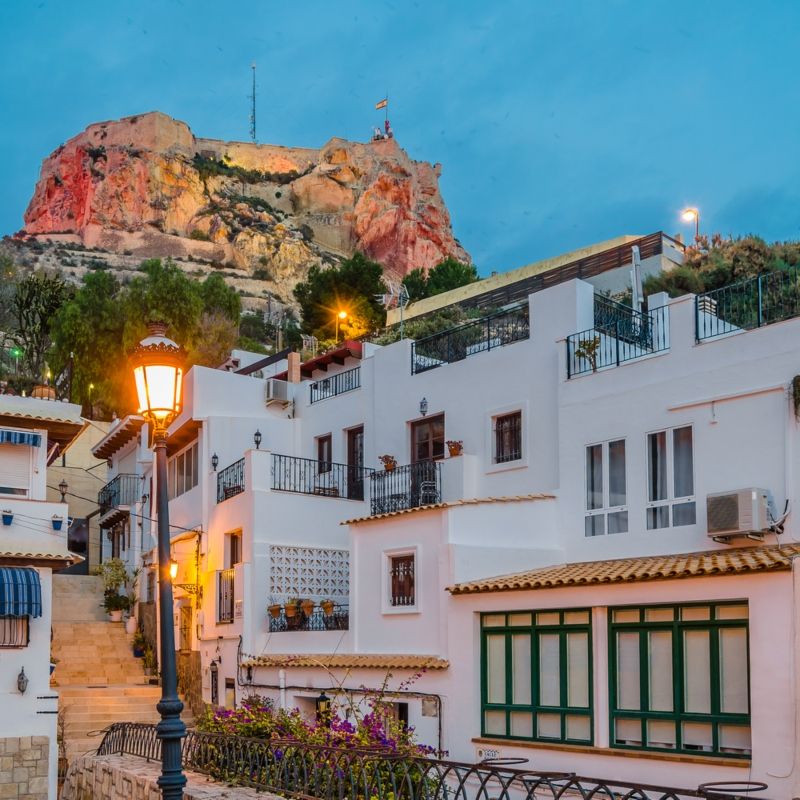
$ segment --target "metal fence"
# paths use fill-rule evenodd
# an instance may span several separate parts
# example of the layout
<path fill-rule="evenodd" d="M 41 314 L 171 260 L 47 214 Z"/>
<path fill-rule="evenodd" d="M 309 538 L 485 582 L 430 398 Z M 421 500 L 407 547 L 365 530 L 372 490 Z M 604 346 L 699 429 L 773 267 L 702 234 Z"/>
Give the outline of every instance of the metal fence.
<path fill-rule="evenodd" d="M 242 458 L 219 472 L 217 476 L 217 504 L 243 492 L 245 487 L 244 485 L 245 459 Z"/>
<path fill-rule="evenodd" d="M 698 295 L 695 301 L 695 315 L 696 337 L 699 341 L 764 326 L 800 315 L 800 270 L 793 269 L 767 273 L 727 286 Z"/>
<path fill-rule="evenodd" d="M 413 464 L 398 466 L 391 470 L 376 471 L 370 475 L 371 491 L 370 495 L 371 503 L 370 514 L 374 515 L 434 504 L 441 501 L 441 487 L 440 464 L 434 461 L 422 461 Z"/>
<path fill-rule="evenodd" d="M 541 771 L 523 767 L 527 759 L 500 759 L 475 763 L 458 762 L 415 756 L 401 756 L 377 749 L 335 748 L 302 744 L 293 741 L 253 739 L 230 735 L 200 733 L 189 730 L 182 742 L 182 766 L 228 783 L 274 792 L 284 796 L 325 800 L 357 800 L 364 797 L 373 800 L 560 800 L 565 797 L 586 800 L 684 800 L 690 798 L 706 798 L 710 800 L 737 800 L 748 793 L 767 790 L 767 784 L 746 781 L 707 783 L 692 789 L 583 777 L 573 773 Z M 98 755 L 131 755 L 153 760 L 160 759 L 160 745 L 155 725 L 139 723 L 115 723 L 108 729 L 98 750 Z"/>
<path fill-rule="evenodd" d="M 669 307 L 663 306 L 644 313 L 618 304 L 616 310 L 602 302 L 599 313 L 595 304 L 595 327 L 567 336 L 567 378 L 630 361 L 669 349 Z"/>
<path fill-rule="evenodd" d="M 361 384 L 361 369 L 360 366 L 328 377 L 315 382 L 310 385 L 310 404 L 360 388 Z"/>
<path fill-rule="evenodd" d="M 217 576 L 218 589 L 217 598 L 217 623 L 232 623 L 234 619 L 235 601 L 235 568 L 229 568 L 227 569 L 218 571 Z"/>
<path fill-rule="evenodd" d="M 365 479 L 372 473 L 373 469 L 332 462 L 278 454 L 272 454 L 272 476 L 271 489 L 276 490 L 355 500 L 364 500 Z"/>
<path fill-rule="evenodd" d="M 317 606 L 308 614 L 299 606 L 293 615 L 287 616 L 285 607 L 281 607 L 277 617 L 270 613 L 269 624 L 269 632 L 301 631 L 349 630 L 349 606 L 336 604 L 328 614 L 322 607 Z"/>
<path fill-rule="evenodd" d="M 109 509 L 118 507 L 123 505 L 128 506 L 132 505 L 139 499 L 142 489 L 142 480 L 140 476 L 133 474 L 120 474 L 102 487 L 98 494 L 98 505 L 103 514 Z"/>
<path fill-rule="evenodd" d="M 412 359 L 411 368 L 412 374 L 423 372 L 450 363 L 462 360 L 469 356 L 529 338 L 530 329 L 528 303 L 520 306 L 419 339 L 412 344 Z"/>

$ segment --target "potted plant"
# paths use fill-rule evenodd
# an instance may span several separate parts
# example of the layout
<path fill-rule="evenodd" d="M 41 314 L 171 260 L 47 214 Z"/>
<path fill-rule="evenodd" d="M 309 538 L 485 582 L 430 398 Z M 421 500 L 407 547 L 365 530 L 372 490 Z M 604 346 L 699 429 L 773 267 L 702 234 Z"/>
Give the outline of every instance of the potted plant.
<path fill-rule="evenodd" d="M 146 649 L 146 642 L 141 631 L 137 629 L 134 635 L 132 644 L 133 652 L 133 656 L 137 658 L 144 658 Z"/>
<path fill-rule="evenodd" d="M 593 338 L 581 339 L 577 347 L 574 352 L 575 357 L 584 359 L 589 362 L 593 373 L 597 371 L 597 363 L 598 351 L 601 341 L 600 336 L 595 335 Z"/>
<path fill-rule="evenodd" d="M 299 609 L 299 601 L 297 598 L 286 600 L 284 608 L 285 614 L 288 619 L 295 617 L 298 613 Z"/>
<path fill-rule="evenodd" d="M 324 614 L 327 616 L 332 616 L 335 606 L 335 602 L 331 599 L 324 599 L 320 604 Z"/>
<path fill-rule="evenodd" d="M 116 591 L 112 590 L 107 590 L 104 596 L 103 606 L 108 614 L 111 622 L 122 622 L 122 613 L 129 608 L 129 599 L 124 595 L 120 594 Z"/>
<path fill-rule="evenodd" d="M 8 526 L 12 524 L 13 518 L 13 512 L 9 509 L 2 509 L 2 521 L 3 525 Z"/>
<path fill-rule="evenodd" d="M 454 457 L 459 456 L 463 454 L 463 440 L 448 440 L 446 443 L 448 448 L 450 457 Z"/>
<path fill-rule="evenodd" d="M 301 601 L 301 608 L 303 613 L 306 617 L 310 617 L 313 613 L 315 604 L 313 600 L 305 599 Z"/>
<path fill-rule="evenodd" d="M 397 467 L 397 462 L 394 456 L 387 454 L 379 456 L 379 459 L 383 465 L 385 472 L 391 472 Z"/>
<path fill-rule="evenodd" d="M 63 521 L 63 517 L 59 515 L 53 515 L 52 520 L 52 524 L 53 530 L 58 531 L 62 530 Z"/>
<path fill-rule="evenodd" d="M 146 646 L 145 649 L 143 659 L 143 669 L 146 676 L 153 676 L 157 667 L 157 664 L 153 650 L 150 646 Z"/>
<path fill-rule="evenodd" d="M 280 615 L 281 608 L 280 604 L 274 603 L 268 606 L 268 612 L 271 618 L 278 619 Z"/>
<path fill-rule="evenodd" d="M 136 591 L 137 583 L 142 567 L 138 567 L 129 573 L 126 572 L 126 578 L 124 582 L 126 595 L 128 599 L 128 609 L 129 615 L 126 621 L 126 631 L 129 635 L 134 634 L 137 629 L 137 621 L 135 615 L 135 608 L 138 598 Z"/>

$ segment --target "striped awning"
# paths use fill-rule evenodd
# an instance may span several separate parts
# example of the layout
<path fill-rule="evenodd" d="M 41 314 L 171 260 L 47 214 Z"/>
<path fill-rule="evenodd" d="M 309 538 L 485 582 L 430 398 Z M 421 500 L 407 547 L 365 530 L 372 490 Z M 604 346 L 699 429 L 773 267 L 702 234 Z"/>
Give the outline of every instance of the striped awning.
<path fill-rule="evenodd" d="M 0 616 L 23 616 L 40 617 L 42 613 L 42 603 L 40 577 L 37 571 L 30 567 L 0 567 Z"/>
<path fill-rule="evenodd" d="M 0 444 L 28 445 L 34 447 L 39 447 L 41 444 L 41 434 L 12 430 L 0 429 Z"/>

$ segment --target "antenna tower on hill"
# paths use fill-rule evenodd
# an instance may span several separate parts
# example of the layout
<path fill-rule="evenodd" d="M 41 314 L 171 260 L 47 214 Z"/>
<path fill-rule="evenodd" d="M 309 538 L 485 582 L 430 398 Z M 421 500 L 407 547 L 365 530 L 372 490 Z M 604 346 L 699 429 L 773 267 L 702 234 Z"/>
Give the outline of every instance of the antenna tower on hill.
<path fill-rule="evenodd" d="M 253 143 L 256 143 L 256 65 L 254 61 L 251 65 L 252 73 L 252 92 L 250 96 L 251 103 L 250 124 L 250 136 Z"/>

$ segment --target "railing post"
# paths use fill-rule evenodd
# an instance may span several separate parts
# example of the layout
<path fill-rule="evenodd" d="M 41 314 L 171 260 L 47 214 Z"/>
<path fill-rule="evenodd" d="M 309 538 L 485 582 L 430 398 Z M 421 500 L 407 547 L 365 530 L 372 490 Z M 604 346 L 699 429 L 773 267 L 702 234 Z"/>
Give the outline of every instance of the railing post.
<path fill-rule="evenodd" d="M 615 340 L 616 362 L 616 366 L 619 366 L 620 362 L 620 329 L 619 331 L 620 322 L 618 318 L 615 322 Z"/>
<path fill-rule="evenodd" d="M 699 304 L 701 295 L 696 295 L 695 298 L 694 310 L 695 322 L 695 338 L 696 342 L 700 342 L 699 317 Z"/>
<path fill-rule="evenodd" d="M 567 371 L 567 379 L 569 380 L 571 377 L 571 352 L 570 354 L 571 346 L 571 337 L 568 336 L 566 340 L 566 349 L 567 365 L 566 363 Z"/>
<path fill-rule="evenodd" d="M 762 279 L 763 275 L 761 272 L 757 278 L 757 327 L 761 327 L 763 323 L 763 309 L 762 305 L 763 301 L 762 286 Z"/>

